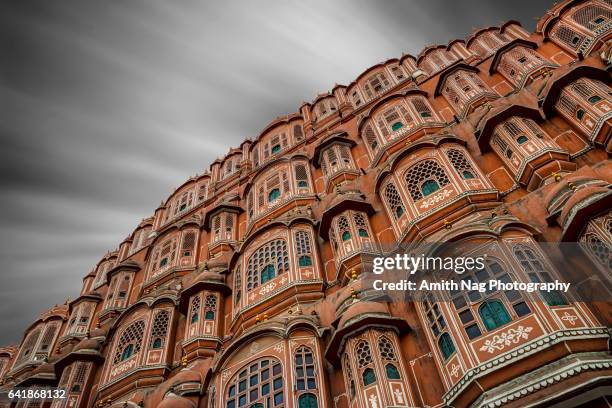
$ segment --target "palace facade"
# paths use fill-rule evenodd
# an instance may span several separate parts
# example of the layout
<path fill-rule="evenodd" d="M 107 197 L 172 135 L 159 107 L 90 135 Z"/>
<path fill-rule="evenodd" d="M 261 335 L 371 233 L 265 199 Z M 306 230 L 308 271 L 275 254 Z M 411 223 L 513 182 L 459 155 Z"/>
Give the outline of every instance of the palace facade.
<path fill-rule="evenodd" d="M 543 283 L 560 275 L 536 242 L 581 242 L 589 261 L 572 267 L 586 271 L 596 285 L 610 283 L 612 260 L 612 93 L 609 69 L 612 62 L 612 0 L 571 1 L 565 0 L 546 13 L 531 34 L 515 21 L 479 30 L 465 39 L 426 48 L 417 56 L 403 55 L 368 68 L 349 85 L 340 85 L 302 105 L 296 113 L 277 118 L 258 134 L 210 164 L 210 169 L 179 186 L 158 208 L 85 276 L 79 297 L 46 311 L 24 331 L 20 344 L 0 348 L 0 389 L 62 387 L 68 398 L 51 401 L 21 400 L 9 406 L 18 408 L 141 407 L 180 408 L 249 408 L 514 407 L 552 406 L 561 401 L 576 407 L 612 407 L 612 363 L 609 326 L 612 316 L 609 302 L 581 302 L 559 293 L 525 296 L 514 291 L 479 294 L 453 293 L 451 301 L 430 297 L 407 303 L 373 302 L 360 284 L 364 257 L 380 254 L 401 243 L 462 242 L 488 250 L 485 276 Z"/>

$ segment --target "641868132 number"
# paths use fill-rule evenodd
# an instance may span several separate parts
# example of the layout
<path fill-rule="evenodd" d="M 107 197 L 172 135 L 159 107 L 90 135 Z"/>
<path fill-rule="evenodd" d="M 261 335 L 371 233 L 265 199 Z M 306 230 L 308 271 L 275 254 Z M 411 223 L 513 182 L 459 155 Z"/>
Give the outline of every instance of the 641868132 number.
<path fill-rule="evenodd" d="M 6 394 L 6 397 L 11 400 L 26 399 L 40 400 L 51 399 L 62 399 L 66 398 L 66 390 L 58 388 L 46 388 L 42 389 L 36 388 L 17 388 L 9 390 Z"/>

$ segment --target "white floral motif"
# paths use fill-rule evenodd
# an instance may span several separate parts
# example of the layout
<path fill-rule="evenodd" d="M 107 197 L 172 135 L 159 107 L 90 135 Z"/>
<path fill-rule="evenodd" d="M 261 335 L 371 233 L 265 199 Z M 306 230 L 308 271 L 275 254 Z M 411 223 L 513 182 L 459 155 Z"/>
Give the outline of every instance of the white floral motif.
<path fill-rule="evenodd" d="M 259 292 L 260 295 L 264 295 L 274 290 L 276 286 L 276 283 L 273 282 L 269 284 L 262 287 Z"/>
<path fill-rule="evenodd" d="M 534 329 L 531 327 L 524 327 L 521 325 L 516 328 L 512 328 L 505 332 L 494 336 L 490 339 L 486 340 L 483 345 L 480 349 L 480 351 L 485 351 L 489 353 L 493 353 L 497 350 L 503 350 L 507 346 L 512 344 L 516 344 L 522 339 L 528 339 L 530 332 Z"/>
<path fill-rule="evenodd" d="M 450 373 L 453 377 L 457 377 L 459 373 L 460 369 L 460 366 L 453 363 L 451 369 Z"/>
<path fill-rule="evenodd" d="M 274 350 L 279 353 L 283 351 L 284 350 L 284 346 L 283 343 L 277 343 L 279 344 L 275 345 Z"/>
<path fill-rule="evenodd" d="M 567 310 L 561 318 L 562 321 L 566 321 L 567 322 L 571 325 L 573 326 L 575 325 L 577 320 L 579 320 L 579 317 L 575 315 L 568 314 Z"/>
<path fill-rule="evenodd" d="M 448 189 L 446 189 L 439 193 L 422 202 L 419 207 L 422 209 L 426 209 L 430 207 L 435 205 L 441 201 L 449 197 L 452 193 L 452 191 Z"/>

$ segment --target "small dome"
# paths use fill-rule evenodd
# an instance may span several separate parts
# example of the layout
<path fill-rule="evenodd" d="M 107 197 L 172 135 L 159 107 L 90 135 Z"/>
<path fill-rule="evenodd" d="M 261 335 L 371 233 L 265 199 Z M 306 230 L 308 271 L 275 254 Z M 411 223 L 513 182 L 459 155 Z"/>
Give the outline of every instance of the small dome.
<path fill-rule="evenodd" d="M 349 306 L 345 312 L 343 313 L 338 326 L 339 329 L 343 328 L 347 323 L 356 318 L 362 315 L 380 314 L 389 315 L 389 313 L 386 305 L 382 303 L 369 301 L 357 301 Z"/>
<path fill-rule="evenodd" d="M 87 350 L 92 350 L 99 351 L 100 349 L 101 342 L 95 339 L 89 338 L 87 338 L 82 340 L 75 346 L 74 351 Z"/>

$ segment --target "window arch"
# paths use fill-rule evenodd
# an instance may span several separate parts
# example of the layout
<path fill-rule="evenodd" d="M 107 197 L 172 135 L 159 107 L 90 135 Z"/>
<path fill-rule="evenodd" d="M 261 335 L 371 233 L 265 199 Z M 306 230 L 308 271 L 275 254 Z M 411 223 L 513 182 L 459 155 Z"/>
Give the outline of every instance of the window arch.
<path fill-rule="evenodd" d="M 35 330 L 29 333 L 25 340 L 20 348 L 20 353 L 17 359 L 17 364 L 25 360 L 33 359 L 33 354 L 34 348 L 39 339 L 42 330 L 40 327 Z"/>
<path fill-rule="evenodd" d="M 268 407 L 284 407 L 284 384 L 283 369 L 280 361 L 274 358 L 264 358 L 250 363 L 242 369 L 229 381 L 226 396 L 226 408 L 235 408 L 249 406 L 263 406 L 264 402 Z"/>
<path fill-rule="evenodd" d="M 347 144 L 337 143 L 328 147 L 322 151 L 320 162 L 323 173 L 328 180 L 344 170 L 354 170 L 355 168 L 351 154 L 351 149 Z"/>
<path fill-rule="evenodd" d="M 371 156 L 376 154 L 380 147 L 380 142 L 376 134 L 373 129 L 372 125 L 369 124 L 365 126 L 363 133 L 363 137 L 370 152 Z"/>
<path fill-rule="evenodd" d="M 177 245 L 178 240 L 177 237 L 171 237 L 159 244 L 154 251 L 151 266 L 151 279 L 157 276 L 174 265 L 177 257 Z"/>
<path fill-rule="evenodd" d="M 150 347 L 153 349 L 159 349 L 163 348 L 167 338 L 168 331 L 170 319 L 170 313 L 165 310 L 157 312 L 153 320 L 153 324 L 151 329 L 150 342 Z"/>
<path fill-rule="evenodd" d="M 346 380 L 347 392 L 349 392 L 351 402 L 355 398 L 356 394 L 356 387 L 353 375 L 351 366 L 350 359 L 346 352 L 344 356 L 343 368 L 343 372 L 345 380 Z"/>
<path fill-rule="evenodd" d="M 241 281 L 242 279 L 240 266 L 237 266 L 236 271 L 235 269 L 234 284 L 234 306 L 236 307 L 240 304 L 242 289 L 242 285 Z"/>
<path fill-rule="evenodd" d="M 316 372 L 312 349 L 302 346 L 295 351 L 295 358 L 296 382 L 295 386 L 298 391 L 313 390 L 317 388 L 316 381 Z"/>
<path fill-rule="evenodd" d="M 452 165 L 459 175 L 461 177 L 464 179 L 472 179 L 478 177 L 476 172 L 462 151 L 453 148 L 446 151 L 447 156 Z"/>
<path fill-rule="evenodd" d="M 523 46 L 516 46 L 511 49 L 504 52 L 500 59 L 497 69 L 510 83 L 516 87 L 521 87 L 529 81 L 531 75 L 542 71 L 543 68 L 556 66 L 548 61 L 533 49 Z"/>
<path fill-rule="evenodd" d="M 393 380 L 402 379 L 398 368 L 398 360 L 395 349 L 394 345 L 390 339 L 383 335 L 378 340 L 378 347 L 380 356 L 383 362 L 387 379 Z"/>
<path fill-rule="evenodd" d="M 485 100 L 490 100 L 497 99 L 499 96 L 490 89 L 483 81 L 480 77 L 473 72 L 461 69 L 448 76 L 442 89 L 442 94 L 458 115 L 463 116 L 467 115 L 474 108 L 485 102 Z M 478 103 L 478 105 L 473 104 Z"/>
<path fill-rule="evenodd" d="M 579 239 L 584 248 L 594 261 L 606 270 L 608 269 L 612 270 L 612 212 L 608 213 L 590 220 Z"/>
<path fill-rule="evenodd" d="M 439 164 L 433 160 L 424 160 L 413 166 L 405 173 L 405 180 L 410 194 L 413 200 L 417 201 L 432 193 L 438 189 L 444 187 L 450 183 L 448 178 L 445 172 Z"/>
<path fill-rule="evenodd" d="M 456 349 L 452 340 L 450 334 L 445 332 L 440 337 L 438 341 L 438 345 L 444 359 L 444 360 L 448 360 L 449 357 L 454 354 Z"/>
<path fill-rule="evenodd" d="M 142 343 L 145 325 L 144 320 L 139 320 L 129 325 L 122 333 L 116 346 L 113 360 L 113 364 L 117 364 L 139 354 Z"/>
<path fill-rule="evenodd" d="M 206 296 L 204 304 L 204 316 L 205 320 L 214 320 L 217 306 L 217 296 L 212 294 Z"/>
<path fill-rule="evenodd" d="M 389 183 L 385 186 L 384 193 L 384 197 L 388 207 L 394 219 L 400 219 L 405 212 L 405 209 L 403 203 L 399 194 L 394 184 Z"/>
<path fill-rule="evenodd" d="M 479 314 L 487 330 L 493 330 L 510 322 L 511 318 L 504 306 L 502 302 L 498 300 L 487 300 L 480 305 L 479 310 Z"/>
<path fill-rule="evenodd" d="M 367 386 L 376 382 L 376 375 L 373 367 L 373 363 L 371 351 L 369 344 L 366 340 L 360 340 L 357 344 L 355 348 L 356 358 L 358 364 L 358 368 L 361 372 L 361 376 L 363 385 Z"/>
<path fill-rule="evenodd" d="M 311 242 L 311 237 L 309 232 L 302 230 L 294 232 L 296 251 L 298 259 L 298 267 L 307 267 L 313 265 L 312 253 Z"/>
<path fill-rule="evenodd" d="M 600 5 L 592 4 L 588 4 L 583 7 L 579 8 L 571 15 L 571 19 L 575 22 L 588 30 L 588 31 L 593 32 L 599 27 L 612 19 L 612 11 Z"/>
<path fill-rule="evenodd" d="M 295 175 L 295 179 L 297 191 L 304 189 L 308 189 L 309 185 L 308 178 L 308 172 L 305 164 L 296 164 L 294 168 Z"/>
<path fill-rule="evenodd" d="M 201 299 L 199 295 L 197 295 L 192 298 L 191 302 L 190 313 L 190 320 L 191 324 L 196 324 L 199 320 L 199 316 L 201 303 Z"/>
<path fill-rule="evenodd" d="M 515 257 L 521 265 L 523 269 L 527 274 L 531 282 L 537 283 L 546 282 L 554 282 L 554 281 L 550 273 L 544 265 L 542 257 L 537 255 L 532 249 L 524 245 L 520 244 L 515 246 L 513 250 Z M 550 290 L 552 291 L 540 291 L 541 295 L 549 306 L 562 306 L 568 304 L 564 296 L 558 291 Z"/>
<path fill-rule="evenodd" d="M 247 269 L 247 290 L 249 291 L 281 274 L 289 271 L 289 257 L 286 240 L 282 239 L 275 239 L 265 244 L 256 250 L 249 258 Z"/>

